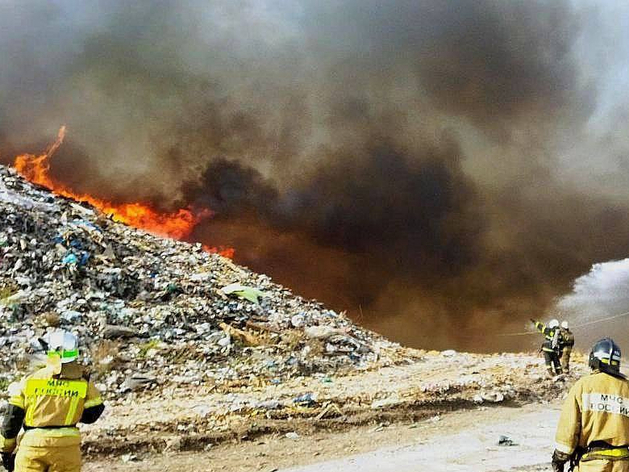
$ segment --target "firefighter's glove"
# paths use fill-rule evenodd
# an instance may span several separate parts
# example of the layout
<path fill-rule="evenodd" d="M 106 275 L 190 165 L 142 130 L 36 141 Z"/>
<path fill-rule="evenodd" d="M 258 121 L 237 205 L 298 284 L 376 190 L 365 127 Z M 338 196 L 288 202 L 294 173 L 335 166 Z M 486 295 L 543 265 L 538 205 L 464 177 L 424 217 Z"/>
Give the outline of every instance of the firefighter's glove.
<path fill-rule="evenodd" d="M 9 472 L 13 472 L 15 467 L 15 455 L 11 453 L 3 452 L 2 454 L 1 452 L 2 463 L 3 467 Z"/>
<path fill-rule="evenodd" d="M 557 450 L 555 450 L 552 457 L 552 468 L 553 472 L 563 472 L 565 464 L 570 460 L 570 455 Z"/>

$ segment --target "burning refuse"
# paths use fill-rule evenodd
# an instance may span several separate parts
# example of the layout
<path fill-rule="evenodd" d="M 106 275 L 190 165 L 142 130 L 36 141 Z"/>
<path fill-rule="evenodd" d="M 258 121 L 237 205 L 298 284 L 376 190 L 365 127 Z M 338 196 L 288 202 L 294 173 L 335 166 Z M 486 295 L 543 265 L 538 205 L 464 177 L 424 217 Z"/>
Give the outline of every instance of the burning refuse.
<path fill-rule="evenodd" d="M 629 148 L 624 127 L 627 16 L 629 4 L 530 0 L 461 2 L 345 1 L 245 2 L 246 8 L 231 8 L 229 3 L 191 0 L 150 3 L 79 2 L 70 9 L 57 2 L 12 2 L 0 21 L 0 58 L 13 65 L 0 75 L 1 163 L 50 139 L 50 123 L 65 123 L 72 132 L 47 167 L 63 136 L 42 156 L 22 155 L 15 164 L 22 174 L 60 194 L 91 203 L 116 219 L 158 234 L 215 246 L 238 247 L 238 263 L 267 274 L 303 295 L 348 312 L 366 326 L 399 341 L 419 347 L 487 349 L 487 325 L 516 332 L 530 316 L 540 317 L 595 262 L 624 259 L 629 252 L 629 173 L 623 159 Z M 507 341 L 490 349 L 516 348 Z"/>
<path fill-rule="evenodd" d="M 56 141 L 40 156 L 25 154 L 16 157 L 14 164 L 15 169 L 24 177 L 31 182 L 45 187 L 59 195 L 90 204 L 104 213 L 109 215 L 116 221 L 125 223 L 131 226 L 143 229 L 156 235 L 180 239 L 187 239 L 197 224 L 211 216 L 212 212 L 208 208 L 197 211 L 183 208 L 171 213 L 161 213 L 149 205 L 136 202 L 116 204 L 93 196 L 74 192 L 65 185 L 50 176 L 50 159 L 64 141 L 67 127 L 63 126 L 59 130 Z M 217 252 L 227 257 L 233 257 L 233 249 L 219 249 L 203 246 L 209 252 Z"/>

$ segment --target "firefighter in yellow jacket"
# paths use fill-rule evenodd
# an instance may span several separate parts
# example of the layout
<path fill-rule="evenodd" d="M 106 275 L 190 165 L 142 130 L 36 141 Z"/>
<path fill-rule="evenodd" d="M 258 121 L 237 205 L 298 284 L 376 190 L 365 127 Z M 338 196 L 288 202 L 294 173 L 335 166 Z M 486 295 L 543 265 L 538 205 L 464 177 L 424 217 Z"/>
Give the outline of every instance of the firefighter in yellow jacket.
<path fill-rule="evenodd" d="M 81 467 L 80 434 L 76 423 L 93 423 L 99 418 L 105 408 L 98 391 L 85 375 L 81 366 L 77 363 L 78 355 L 78 339 L 71 333 L 58 329 L 48 334 L 44 339 L 48 349 L 48 359 L 45 367 L 24 378 L 19 384 L 12 384 L 9 388 L 9 408 L 0 430 L 0 450 L 4 467 L 10 471 L 15 467 L 16 472 L 79 472 Z M 15 455 L 17 436 L 23 426 L 24 430 Z"/>
<path fill-rule="evenodd" d="M 629 382 L 620 372 L 621 351 L 612 339 L 604 338 L 594 345 L 589 357 L 589 364 L 593 371 L 590 375 L 581 378 L 572 387 L 562 409 L 556 435 L 556 448 L 553 455 L 552 462 L 554 472 L 563 472 L 565 465 L 570 459 L 578 472 L 629 472 Z"/>

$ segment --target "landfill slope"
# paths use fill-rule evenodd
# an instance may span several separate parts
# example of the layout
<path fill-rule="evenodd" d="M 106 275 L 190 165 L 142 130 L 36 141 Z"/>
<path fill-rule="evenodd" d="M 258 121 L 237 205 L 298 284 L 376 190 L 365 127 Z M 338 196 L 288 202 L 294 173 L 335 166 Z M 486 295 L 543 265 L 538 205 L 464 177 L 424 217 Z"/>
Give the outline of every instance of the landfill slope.
<path fill-rule="evenodd" d="M 76 331 L 85 347 L 86 361 L 93 362 L 100 388 L 111 397 L 125 395 L 129 391 L 173 384 L 209 385 L 243 381 L 274 382 L 297 375 L 363 367 L 375 362 L 386 362 L 388 349 L 395 354 L 398 346 L 354 325 L 344 316 L 326 308 L 319 303 L 302 299 L 264 275 L 254 273 L 218 255 L 205 252 L 201 246 L 157 237 L 111 220 L 93 208 L 51 194 L 26 182 L 9 168 L 0 167 L 0 341 L 3 363 L 0 379 L 10 380 L 28 352 L 38 350 L 36 338 L 52 325 Z"/>
<path fill-rule="evenodd" d="M 219 255 L 206 252 L 201 245 L 160 238 L 114 221 L 93 208 L 27 183 L 11 169 L 0 166 L 0 390 L 42 362 L 43 353 L 38 338 L 51 328 L 63 327 L 80 335 L 83 360 L 107 402 L 106 416 L 93 426 L 84 427 L 86 451 L 95 454 L 150 454 L 155 451 L 199 450 L 231 439 L 246 440 L 265 434 L 307 434 L 319 428 L 335 430 L 363 424 L 418 419 L 439 413 L 481 405 L 544 400 L 560 396 L 569 382 L 545 380 L 540 357 L 528 354 L 482 355 L 408 350 L 352 323 L 349 319 L 315 301 L 302 299 L 262 274 L 252 272 Z"/>

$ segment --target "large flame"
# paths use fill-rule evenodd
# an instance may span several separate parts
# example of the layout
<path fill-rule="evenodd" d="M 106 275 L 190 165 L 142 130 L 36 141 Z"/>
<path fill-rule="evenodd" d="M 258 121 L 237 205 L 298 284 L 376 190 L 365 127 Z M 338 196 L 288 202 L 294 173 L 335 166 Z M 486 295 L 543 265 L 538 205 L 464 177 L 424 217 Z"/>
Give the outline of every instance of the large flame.
<path fill-rule="evenodd" d="M 157 235 L 180 239 L 186 239 L 199 222 L 211 216 L 212 212 L 208 209 L 197 212 L 187 209 L 181 209 L 171 213 L 161 213 L 149 205 L 141 203 L 127 203 L 117 204 L 86 194 L 76 193 L 60 182 L 52 178 L 49 173 L 50 167 L 49 160 L 62 143 L 66 132 L 66 128 L 64 125 L 59 131 L 56 141 L 40 156 L 25 154 L 16 157 L 14 164 L 15 169 L 24 177 L 31 182 L 47 188 L 57 194 L 82 202 L 86 202 L 112 217 L 116 221 L 122 222 L 134 227 L 140 228 Z M 204 246 L 208 252 L 216 252 L 228 257 L 233 257 L 233 249 L 218 249 Z"/>

